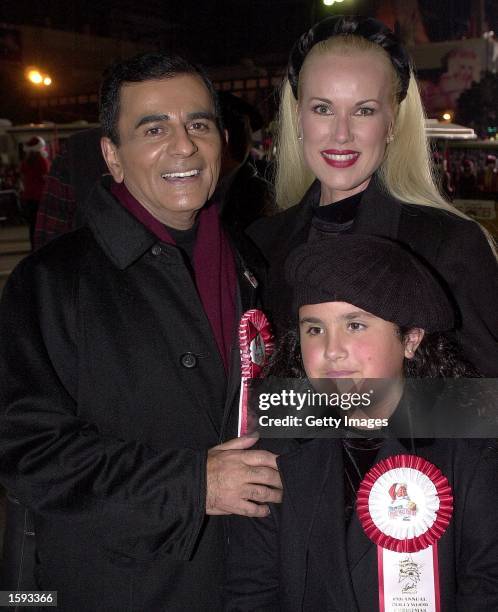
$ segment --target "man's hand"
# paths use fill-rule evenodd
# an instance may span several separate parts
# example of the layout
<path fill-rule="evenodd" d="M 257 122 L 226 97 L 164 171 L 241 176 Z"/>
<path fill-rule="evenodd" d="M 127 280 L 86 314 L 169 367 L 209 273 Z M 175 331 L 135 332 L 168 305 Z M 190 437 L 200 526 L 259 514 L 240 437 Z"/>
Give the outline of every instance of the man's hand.
<path fill-rule="evenodd" d="M 277 456 L 270 452 L 262 450 L 248 450 L 259 438 L 247 436 L 233 439 L 214 447 L 208 451 L 207 468 L 207 488 L 206 511 L 208 515 L 219 515 L 236 514 L 254 517 L 263 517 L 269 514 L 268 502 L 278 503 L 282 500 L 282 485 L 276 462 Z"/>

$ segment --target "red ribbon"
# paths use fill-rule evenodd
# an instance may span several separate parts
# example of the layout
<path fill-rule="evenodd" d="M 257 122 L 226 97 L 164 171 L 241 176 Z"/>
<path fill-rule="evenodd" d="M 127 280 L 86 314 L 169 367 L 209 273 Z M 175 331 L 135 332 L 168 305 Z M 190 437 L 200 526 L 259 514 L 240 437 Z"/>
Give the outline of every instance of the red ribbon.
<path fill-rule="evenodd" d="M 271 327 L 265 314 L 261 310 L 253 309 L 246 312 L 242 317 L 239 326 L 239 342 L 241 362 L 241 376 L 242 380 L 241 387 L 239 407 L 239 435 L 243 435 L 247 433 L 248 429 L 248 421 L 247 417 L 248 405 L 248 380 L 254 378 L 261 378 L 264 367 L 273 351 L 274 344 Z M 262 360 L 258 363 L 252 360 L 251 345 L 259 336 L 263 346 L 263 351 Z"/>

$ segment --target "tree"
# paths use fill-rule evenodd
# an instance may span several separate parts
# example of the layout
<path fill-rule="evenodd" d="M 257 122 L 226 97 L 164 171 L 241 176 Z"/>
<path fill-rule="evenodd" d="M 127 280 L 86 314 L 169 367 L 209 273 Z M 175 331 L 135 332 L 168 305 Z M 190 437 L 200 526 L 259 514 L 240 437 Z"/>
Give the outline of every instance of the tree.
<path fill-rule="evenodd" d="M 498 90 L 498 74 L 494 74 L 489 72 L 485 72 L 479 83 L 474 82 L 471 87 L 462 93 L 457 102 L 456 121 L 466 126 L 472 127 L 481 138 L 488 138 L 491 134 L 495 133 L 498 126 L 498 114 L 497 110 Z"/>

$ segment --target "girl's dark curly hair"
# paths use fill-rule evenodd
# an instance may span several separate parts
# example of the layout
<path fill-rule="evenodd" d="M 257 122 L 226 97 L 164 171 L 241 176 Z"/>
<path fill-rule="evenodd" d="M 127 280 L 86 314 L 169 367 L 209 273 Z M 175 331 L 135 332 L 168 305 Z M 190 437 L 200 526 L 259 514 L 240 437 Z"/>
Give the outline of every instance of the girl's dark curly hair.
<path fill-rule="evenodd" d="M 412 359 L 404 359 L 404 374 L 406 378 L 455 378 L 466 377 L 473 378 L 482 376 L 479 372 L 470 362 L 466 360 L 459 346 L 444 333 L 425 334 Z M 266 369 L 266 375 L 281 378 L 305 378 L 306 375 L 302 361 L 298 329 L 296 324 L 288 327 L 288 331 L 277 340 L 274 352 Z M 410 328 L 398 328 L 400 342 L 404 342 Z"/>

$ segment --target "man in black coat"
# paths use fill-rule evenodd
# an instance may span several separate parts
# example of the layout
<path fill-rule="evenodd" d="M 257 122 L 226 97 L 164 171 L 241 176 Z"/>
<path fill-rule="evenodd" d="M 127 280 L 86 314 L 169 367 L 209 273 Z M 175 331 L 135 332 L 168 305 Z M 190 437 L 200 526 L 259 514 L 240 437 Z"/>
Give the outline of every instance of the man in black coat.
<path fill-rule="evenodd" d="M 216 205 L 209 201 L 217 183 L 223 134 L 213 87 L 202 72 L 181 58 L 148 53 L 112 66 L 104 77 L 101 94 L 102 151 L 113 179 L 96 186 L 86 204 L 84 226 L 59 238 L 21 262 L 4 290 L 0 313 L 0 403 L 0 478 L 6 489 L 33 512 L 36 537 L 36 585 L 41 590 L 58 590 L 58 609 L 71 611 L 220 610 L 224 539 L 222 515 L 266 516 L 269 503 L 281 500 L 281 485 L 273 453 L 249 449 L 254 439 L 236 439 L 236 408 L 239 384 L 237 322 L 244 310 L 255 306 L 254 269 L 258 261 L 234 246 L 220 223 Z"/>

